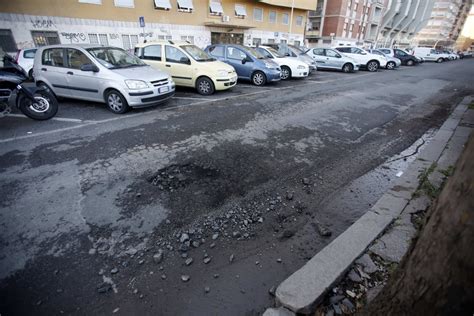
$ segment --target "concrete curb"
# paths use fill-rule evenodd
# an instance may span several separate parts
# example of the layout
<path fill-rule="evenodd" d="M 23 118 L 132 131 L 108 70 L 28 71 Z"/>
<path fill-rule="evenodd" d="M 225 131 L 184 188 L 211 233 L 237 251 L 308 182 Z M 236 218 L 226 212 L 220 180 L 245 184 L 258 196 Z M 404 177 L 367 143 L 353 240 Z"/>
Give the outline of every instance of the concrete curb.
<path fill-rule="evenodd" d="M 301 268 L 295 272 L 280 284 L 276 291 L 276 299 L 278 304 L 295 313 L 308 314 L 321 302 L 327 292 L 345 273 L 350 266 L 393 221 L 398 218 L 410 201 L 414 192 L 418 189 L 419 184 L 418 179 L 419 174 L 428 168 L 439 160 L 448 142 L 453 135 L 469 105 L 472 101 L 472 97 L 466 97 L 461 101 L 430 142 L 420 153 L 418 157 L 395 183 L 393 187 L 384 194 L 371 209 L 311 259 Z"/>

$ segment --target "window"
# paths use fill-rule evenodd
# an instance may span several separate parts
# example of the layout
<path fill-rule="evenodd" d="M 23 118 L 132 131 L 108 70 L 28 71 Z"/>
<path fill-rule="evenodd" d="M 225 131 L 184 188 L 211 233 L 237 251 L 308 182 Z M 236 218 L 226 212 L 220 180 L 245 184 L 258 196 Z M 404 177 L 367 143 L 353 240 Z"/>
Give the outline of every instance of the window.
<path fill-rule="evenodd" d="M 123 48 L 126 50 L 132 49 L 131 48 L 130 39 L 129 35 L 122 35 Z"/>
<path fill-rule="evenodd" d="M 248 56 L 242 51 L 241 50 L 234 47 L 227 47 L 227 58 L 229 59 L 242 60 Z"/>
<path fill-rule="evenodd" d="M 266 49 L 259 47 L 256 48 L 256 49 L 260 54 L 266 58 L 274 59 L 272 58 L 274 58 Z"/>
<path fill-rule="evenodd" d="M 355 3 L 353 11 L 357 11 L 358 7 L 358 3 Z"/>
<path fill-rule="evenodd" d="M 297 16 L 296 19 L 296 25 L 298 26 L 302 26 L 303 24 L 303 16 Z"/>
<path fill-rule="evenodd" d="M 262 41 L 261 38 L 253 38 L 252 40 L 252 44 L 255 46 L 260 45 Z"/>
<path fill-rule="evenodd" d="M 149 60 L 153 60 L 160 61 L 162 60 L 162 51 L 161 53 L 162 46 L 160 45 L 154 45 L 150 46 L 146 46 L 143 50 L 143 54 L 142 55 L 143 59 Z"/>
<path fill-rule="evenodd" d="M 192 12 L 194 8 L 193 9 L 193 4 L 192 0 L 177 0 L 178 10 L 182 12 L 186 12 L 190 13 Z"/>
<path fill-rule="evenodd" d="M 348 23 L 346 22 L 345 24 L 344 22 L 343 29 L 345 32 L 347 29 L 347 27 Z"/>
<path fill-rule="evenodd" d="M 165 49 L 166 62 L 177 63 L 188 63 L 183 61 L 185 60 L 189 60 L 189 58 L 181 51 L 177 48 L 172 46 L 167 45 L 166 44 Z"/>
<path fill-rule="evenodd" d="M 28 50 L 24 50 L 23 55 L 23 57 L 29 59 L 33 59 L 35 56 L 35 52 L 36 54 L 37 49 L 32 49 Z"/>
<path fill-rule="evenodd" d="M 101 45 L 107 46 L 109 45 L 108 40 L 107 34 L 99 34 L 99 41 Z"/>
<path fill-rule="evenodd" d="M 269 44 L 274 44 L 275 43 L 275 39 L 271 38 L 273 39 L 268 39 L 267 42 Z"/>
<path fill-rule="evenodd" d="M 360 49 L 355 47 L 351 47 L 350 49 L 350 53 L 355 54 L 362 54 L 363 51 Z"/>
<path fill-rule="evenodd" d="M 130 35 L 131 46 L 132 48 L 136 46 L 138 43 L 138 35 Z"/>
<path fill-rule="evenodd" d="M 398 50 L 395 50 L 397 54 L 397 55 L 402 56 L 407 56 L 407 53 L 403 52 L 405 51 L 400 50 L 396 49 Z"/>
<path fill-rule="evenodd" d="M 320 48 L 315 48 L 317 49 L 313 49 L 313 53 L 316 55 L 323 56 L 325 56 L 324 51 L 324 49 Z"/>
<path fill-rule="evenodd" d="M 86 64 L 92 64 L 91 60 L 82 52 L 80 50 L 74 49 L 67 49 L 67 66 L 68 68 L 77 69 L 81 69 L 82 66 Z"/>
<path fill-rule="evenodd" d="M 340 52 L 347 53 L 351 53 L 351 48 L 349 47 L 337 47 L 336 50 Z"/>
<path fill-rule="evenodd" d="M 239 18 L 245 18 L 247 14 L 246 11 L 246 7 L 243 5 L 239 4 L 235 4 L 235 16 Z"/>
<path fill-rule="evenodd" d="M 51 45 L 60 44 L 60 42 L 59 37 L 57 32 L 39 31 L 31 31 L 32 36 L 35 46 L 40 46 Z"/>
<path fill-rule="evenodd" d="M 223 8 L 221 3 L 215 0 L 211 0 L 209 9 L 211 15 L 222 16 L 223 14 Z"/>
<path fill-rule="evenodd" d="M 172 36 L 170 35 L 160 35 L 159 34 L 158 39 L 163 40 L 172 40 Z"/>
<path fill-rule="evenodd" d="M 47 49 L 43 51 L 42 60 L 42 64 L 45 65 L 60 67 L 64 67 L 64 49 L 60 48 L 54 48 L 50 49 Z"/>
<path fill-rule="evenodd" d="M 263 9 L 259 8 L 254 8 L 253 14 L 255 22 L 256 21 L 261 21 L 259 22 L 263 21 Z"/>
<path fill-rule="evenodd" d="M 289 24 L 289 14 L 287 13 L 283 13 L 282 16 L 282 24 L 287 25 Z"/>
<path fill-rule="evenodd" d="M 114 0 L 114 5 L 117 7 L 123 7 L 130 8 L 134 8 L 134 0 Z"/>
<path fill-rule="evenodd" d="M 295 46 L 299 47 L 301 43 L 299 42 L 301 41 L 295 40 L 294 42 L 294 46 Z"/>
<path fill-rule="evenodd" d="M 1 31 L 0 29 L 0 46 L 3 50 L 5 52 L 16 52 L 17 50 L 17 46 L 12 34 L 11 30 L 2 29 Z"/>
<path fill-rule="evenodd" d="M 351 24 L 349 28 L 349 31 L 352 32 L 353 30 L 354 24 Z"/>
<path fill-rule="evenodd" d="M 386 49 L 381 49 L 379 50 L 385 54 L 390 54 L 390 50 Z"/>
<path fill-rule="evenodd" d="M 100 0 L 79 0 L 79 4 L 80 3 L 95 4 L 100 5 L 102 4 L 102 1 Z"/>
<path fill-rule="evenodd" d="M 276 23 L 277 21 L 277 15 L 276 11 L 269 11 L 269 22 L 272 23 Z"/>
<path fill-rule="evenodd" d="M 99 44 L 99 40 L 97 34 L 88 34 L 89 40 L 91 44 Z"/>
<path fill-rule="evenodd" d="M 334 50 L 326 49 L 325 52 L 326 56 L 329 57 L 334 57 L 336 58 L 341 56 L 336 52 Z"/>
<path fill-rule="evenodd" d="M 194 44 L 194 36 L 181 36 L 181 40 L 184 41 L 186 41 L 192 44 Z"/>
<path fill-rule="evenodd" d="M 209 49 L 209 53 L 213 56 L 218 57 L 224 57 L 224 47 L 222 46 L 211 46 Z"/>
<path fill-rule="evenodd" d="M 169 10 L 171 9 L 171 5 L 169 0 L 154 0 L 154 3 L 155 9 L 165 10 Z"/>
<path fill-rule="evenodd" d="M 281 38 L 280 43 L 285 44 L 287 43 L 287 40 L 283 39 L 282 40 Z"/>

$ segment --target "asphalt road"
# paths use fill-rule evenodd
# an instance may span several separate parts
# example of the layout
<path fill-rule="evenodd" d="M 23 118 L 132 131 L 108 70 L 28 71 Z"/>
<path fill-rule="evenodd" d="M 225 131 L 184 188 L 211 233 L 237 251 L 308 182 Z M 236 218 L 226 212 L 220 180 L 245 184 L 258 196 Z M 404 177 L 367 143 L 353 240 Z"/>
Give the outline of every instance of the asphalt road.
<path fill-rule="evenodd" d="M 262 87 L 241 83 L 230 91 L 203 98 L 190 90 L 179 90 L 175 98 L 166 104 L 117 116 L 110 113 L 100 104 L 62 99 L 57 117 L 47 122 L 35 122 L 17 114 L 0 120 L 0 305 L 0 314 L 108 314 L 141 315 L 255 315 L 272 303 L 268 290 L 289 275 L 363 214 L 407 165 L 403 158 L 392 164 L 386 162 L 400 154 L 409 156 L 415 142 L 425 142 L 432 131 L 440 126 L 456 102 L 466 95 L 474 95 L 474 58 L 440 64 L 427 64 L 390 71 L 353 73 L 319 72 L 304 80 L 292 80 Z M 318 233 L 318 225 L 326 227 L 333 234 L 327 238 Z M 158 264 L 152 258 L 161 248 L 165 258 Z M 190 243 L 178 241 L 184 232 L 190 237 Z M 181 275 L 189 275 L 190 281 L 182 282 Z M 184 261 L 193 258 L 189 267 Z"/>

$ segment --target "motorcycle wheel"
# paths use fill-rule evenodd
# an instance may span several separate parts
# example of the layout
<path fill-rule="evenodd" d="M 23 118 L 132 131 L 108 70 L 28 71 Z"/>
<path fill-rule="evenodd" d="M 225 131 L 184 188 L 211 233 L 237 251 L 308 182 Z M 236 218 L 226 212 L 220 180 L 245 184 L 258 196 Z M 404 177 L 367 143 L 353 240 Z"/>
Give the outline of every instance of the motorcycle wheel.
<path fill-rule="evenodd" d="M 56 99 L 52 94 L 45 91 L 40 91 L 34 94 L 35 102 L 34 102 L 23 94 L 19 96 L 18 102 L 18 106 L 21 112 L 28 117 L 35 120 L 47 120 L 55 116 L 58 110 L 58 103 Z"/>

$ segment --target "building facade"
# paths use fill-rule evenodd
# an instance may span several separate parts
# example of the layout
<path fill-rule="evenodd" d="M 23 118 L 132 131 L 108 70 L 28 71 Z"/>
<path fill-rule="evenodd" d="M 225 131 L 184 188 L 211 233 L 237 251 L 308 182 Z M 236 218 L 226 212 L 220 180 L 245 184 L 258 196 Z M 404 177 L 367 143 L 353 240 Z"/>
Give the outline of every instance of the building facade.
<path fill-rule="evenodd" d="M 460 34 L 463 26 L 471 8 L 472 2 L 467 0 L 436 0 L 434 4 L 432 12 L 426 25 L 417 35 L 415 39 L 417 45 L 422 46 L 428 46 L 451 47 L 454 45 Z"/>
<path fill-rule="evenodd" d="M 17 0 L 3 3 L 0 9 L 0 44 L 4 51 L 13 52 L 19 49 L 59 43 L 95 43 L 120 47 L 129 50 L 137 43 L 156 39 L 187 40 L 201 47 L 217 42 L 236 43 L 247 45 L 268 42 L 285 42 L 299 45 L 303 43 L 308 10 L 317 6 L 317 0 L 262 0 L 258 1 L 246 0 L 235 1 L 227 0 L 34 0 Z"/>

